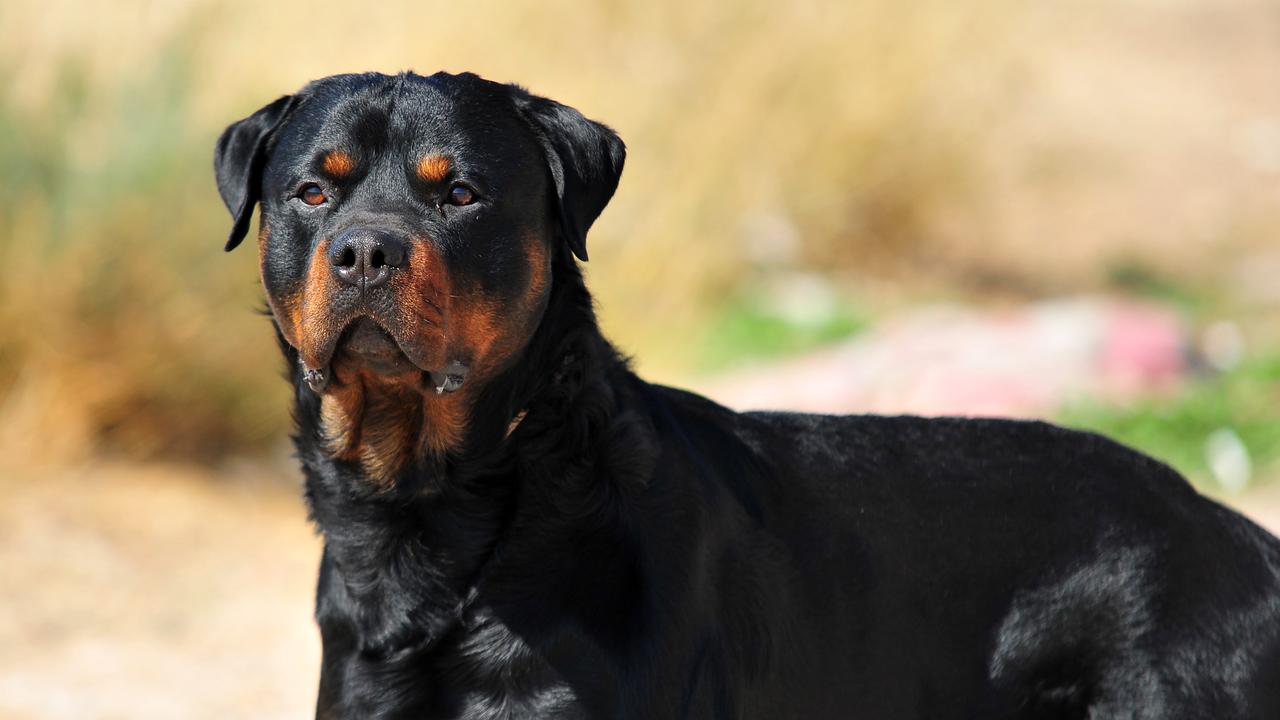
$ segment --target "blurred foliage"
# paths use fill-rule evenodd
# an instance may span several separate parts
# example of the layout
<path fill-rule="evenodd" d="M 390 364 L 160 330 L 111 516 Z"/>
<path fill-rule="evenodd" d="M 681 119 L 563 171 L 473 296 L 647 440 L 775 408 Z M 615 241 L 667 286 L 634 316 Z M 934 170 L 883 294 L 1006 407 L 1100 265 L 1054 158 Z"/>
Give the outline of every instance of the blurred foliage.
<path fill-rule="evenodd" d="M 724 367 L 746 357 L 796 351 L 859 331 L 878 307 L 961 288 L 980 296 L 1014 292 L 1024 297 L 1105 285 L 1109 257 L 1134 257 L 1133 267 L 1201 274 L 1231 285 L 1231 263 L 1261 247 L 1280 221 L 1237 164 L 1201 175 L 1205 149 L 1223 146 L 1218 125 L 1183 142 L 1181 119 L 1215 106 L 1221 83 L 1181 71 L 1218 44 L 1173 56 L 1133 49 L 1162 28 L 1201 27 L 1197 2 L 1163 10 L 1147 3 L 885 0 L 704 3 L 545 0 L 432 5 L 400 0 L 362 6 L 321 0 L 305 7 L 240 0 L 126 1 L 98 7 L 65 0 L 0 2 L 0 161 L 5 169 L 0 234 L 7 269 L 0 276 L 0 452 L 52 460 L 100 452 L 202 459 L 260 450 L 279 441 L 288 425 L 279 357 L 257 285 L 254 252 L 220 253 L 229 220 L 214 188 L 209 156 L 222 127 L 317 76 L 363 70 L 473 71 L 559 99 L 616 128 L 631 148 L 620 191 L 592 232 L 588 272 L 606 330 L 653 377 Z M 775 277 L 817 274 L 833 285 L 839 302 L 822 312 L 796 313 L 777 305 Z M 1251 6 L 1213 27 L 1232 47 L 1255 48 Z M 1183 220 L 1206 203 L 1183 203 L 1196 189 L 1213 206 L 1200 226 Z M 1242 136 L 1266 150 L 1270 125 L 1254 123 Z M 1067 56 L 1079 77 L 1039 66 Z M 1066 53 L 1072 38 L 1088 38 L 1088 54 Z M 1171 64 L 1165 86 L 1146 62 Z M 1264 295 L 1273 284 L 1265 272 L 1251 285 Z M 1113 285 L 1147 282 L 1119 271 Z M 1132 71 L 1151 92 L 1134 97 Z M 1120 190 L 1135 187 L 1143 213 Z"/>
<path fill-rule="evenodd" d="M 958 59 L 990 64 L 1004 61 L 994 49 L 1004 0 L 983 0 L 961 11 L 941 0 L 928 0 L 909 9 L 885 0 L 842 5 L 819 3 L 783 7 L 762 1 L 700 6 L 674 2 L 551 7 L 532 2 L 424 11 L 410 1 L 310 15 L 300 26 L 293 8 L 248 3 L 122 4 L 109 14 L 77 6 L 13 3 L 0 10 L 0 146 L 7 198 L 0 208 L 0 248 L 8 260 L 0 285 L 0 405 L 9 419 L 0 444 L 49 459 L 96 451 L 203 458 L 264 447 L 280 437 L 288 422 L 278 355 L 254 280 L 252 251 L 225 258 L 219 252 L 229 221 L 213 187 L 209 156 L 220 127 L 317 75 L 370 68 L 473 69 L 499 80 L 519 81 L 616 126 L 633 149 L 622 189 L 593 234 L 591 274 L 609 328 L 624 344 L 660 366 L 686 367 L 701 362 L 709 347 L 722 354 L 785 352 L 854 330 L 860 320 L 837 315 L 813 327 L 780 321 L 734 288 L 752 262 L 781 268 L 886 261 L 929 243 L 936 208 L 961 199 L 970 164 L 968 141 L 999 92 L 967 83 L 953 70 Z M 672 328 L 697 338 L 708 327 L 705 341 L 671 349 Z M 778 237 L 759 234 L 759 227 L 780 227 Z"/>
<path fill-rule="evenodd" d="M 726 369 L 747 363 L 801 352 L 853 336 L 867 328 L 870 320 L 848 299 L 833 295 L 821 285 L 822 290 L 792 298 L 782 297 L 768 290 L 749 286 L 740 290 L 722 305 L 699 340 L 697 364 L 699 370 L 708 372 Z"/>
<path fill-rule="evenodd" d="M 9 420 L 0 440 L 45 461 L 97 448 L 137 456 L 169 455 L 203 460 L 234 450 L 253 450 L 276 440 L 288 414 L 278 377 L 279 361 L 267 321 L 251 310 L 261 302 L 252 278 L 220 258 L 219 237 L 226 221 L 222 204 L 207 191 L 212 137 L 190 118 L 190 66 L 179 37 L 139 74 L 109 88 L 95 87 L 86 78 L 86 61 L 72 53 L 63 57 L 51 95 L 36 109 L 24 109 L 0 97 L 0 164 L 7 169 L 6 201 L 0 208 L 0 247 L 7 261 L 0 287 L 0 378 L 0 401 Z M 0 83 L 20 70 L 11 64 L 0 68 Z"/>
<path fill-rule="evenodd" d="M 1105 283 L 1112 291 L 1156 301 L 1176 307 L 1185 314 L 1194 319 L 1216 310 L 1221 298 L 1211 297 L 1202 289 L 1190 287 L 1187 283 L 1169 276 L 1139 259 L 1129 259 L 1112 263 L 1106 270 Z"/>
<path fill-rule="evenodd" d="M 1274 478 L 1280 471 L 1280 419 L 1277 415 L 1280 404 L 1280 354 L 1268 354 L 1247 359 L 1238 366 L 1226 372 L 1196 379 L 1172 397 L 1148 398 L 1127 406 L 1108 405 L 1094 401 L 1084 401 L 1067 406 L 1058 418 L 1062 423 L 1102 433 L 1165 461 L 1198 483 L 1213 489 L 1217 483 L 1210 467 L 1210 437 L 1221 431 L 1229 431 L 1243 445 L 1252 466 L 1252 480 Z M 1240 489 L 1218 487 L 1219 491 Z"/>

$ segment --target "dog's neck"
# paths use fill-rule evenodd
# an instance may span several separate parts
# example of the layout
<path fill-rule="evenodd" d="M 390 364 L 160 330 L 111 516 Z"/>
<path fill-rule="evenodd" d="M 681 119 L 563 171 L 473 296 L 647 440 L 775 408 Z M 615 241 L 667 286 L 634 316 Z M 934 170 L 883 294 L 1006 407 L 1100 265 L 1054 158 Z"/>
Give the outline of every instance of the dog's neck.
<path fill-rule="evenodd" d="M 628 447 L 623 463 L 636 466 L 645 428 L 630 416 L 631 437 L 617 430 L 620 401 L 613 388 L 625 386 L 634 376 L 599 332 L 581 276 L 571 262 L 560 267 L 546 313 L 519 361 L 477 393 L 457 451 L 438 456 L 419 456 L 398 471 L 392 483 L 370 481 L 364 463 L 336 456 L 324 429 L 324 405 L 297 376 L 297 444 L 307 478 L 307 494 L 313 517 L 326 539 L 326 553 L 357 610 L 361 646 L 389 650 L 430 642 L 457 620 L 489 559 L 533 483 L 556 484 L 535 489 L 539 494 L 553 493 L 564 508 L 597 502 L 601 483 L 644 477 L 643 468 L 609 473 L 614 444 Z M 619 440 L 611 444 L 598 441 L 605 433 Z M 393 410 L 412 414 L 412 408 L 389 408 Z"/>

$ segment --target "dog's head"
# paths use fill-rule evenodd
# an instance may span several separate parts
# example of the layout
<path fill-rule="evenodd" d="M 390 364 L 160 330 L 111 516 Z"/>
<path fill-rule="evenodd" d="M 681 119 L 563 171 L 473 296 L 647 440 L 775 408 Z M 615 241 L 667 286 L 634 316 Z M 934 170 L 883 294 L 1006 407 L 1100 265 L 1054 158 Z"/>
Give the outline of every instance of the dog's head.
<path fill-rule="evenodd" d="M 218 188 L 235 221 L 226 249 L 235 248 L 246 235 L 255 203 L 261 205 L 259 244 L 261 273 L 272 313 L 284 340 L 296 350 L 308 384 L 319 394 L 359 379 L 426 393 L 449 393 L 482 384 L 513 362 L 533 334 L 548 303 L 553 255 L 569 251 L 586 261 L 586 232 L 616 189 L 624 158 L 624 146 L 613 132 L 564 105 L 469 74 L 407 75 L 336 75 L 311 83 L 295 95 L 283 97 L 227 128 L 218 141 L 215 162 Z"/>

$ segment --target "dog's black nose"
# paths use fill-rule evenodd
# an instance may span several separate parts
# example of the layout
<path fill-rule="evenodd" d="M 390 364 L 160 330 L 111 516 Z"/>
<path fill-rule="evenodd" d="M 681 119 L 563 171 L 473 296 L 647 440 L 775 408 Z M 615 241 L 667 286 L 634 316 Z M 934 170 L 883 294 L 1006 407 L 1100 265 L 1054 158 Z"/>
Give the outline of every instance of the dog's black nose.
<path fill-rule="evenodd" d="M 402 268 L 406 261 L 405 243 L 388 233 L 370 228 L 353 228 L 345 231 L 335 237 L 330 246 L 328 255 L 336 276 L 346 284 L 371 288 L 384 284 L 390 277 L 394 269 Z"/>

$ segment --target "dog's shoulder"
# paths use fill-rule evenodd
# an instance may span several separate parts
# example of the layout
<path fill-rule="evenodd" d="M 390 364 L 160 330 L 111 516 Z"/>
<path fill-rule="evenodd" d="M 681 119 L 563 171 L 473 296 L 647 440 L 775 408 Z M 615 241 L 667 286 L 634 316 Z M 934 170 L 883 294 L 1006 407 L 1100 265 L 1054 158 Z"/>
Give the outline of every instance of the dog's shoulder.
<path fill-rule="evenodd" d="M 867 414 L 833 415 L 770 411 L 743 412 L 741 426 L 754 443 L 783 451 L 794 461 L 867 468 L 882 465 L 904 471 L 929 467 L 952 470 L 958 474 L 1037 466 L 1067 473 L 1092 467 L 1094 473 L 1123 474 L 1186 485 L 1181 476 L 1160 461 L 1102 435 L 1031 419 L 901 416 Z"/>

